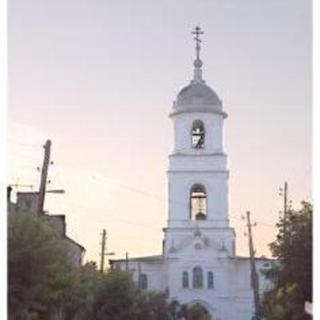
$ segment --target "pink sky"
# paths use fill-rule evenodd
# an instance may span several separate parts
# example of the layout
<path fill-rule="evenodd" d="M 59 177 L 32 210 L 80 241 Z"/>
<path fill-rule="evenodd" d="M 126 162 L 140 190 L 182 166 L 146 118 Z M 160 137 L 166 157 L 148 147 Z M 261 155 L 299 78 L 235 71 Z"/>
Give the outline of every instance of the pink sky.
<path fill-rule="evenodd" d="M 66 188 L 66 195 L 49 195 L 45 207 L 52 213 L 67 214 L 68 234 L 87 248 L 87 259 L 97 260 L 102 227 L 108 230 L 108 248 L 122 258 L 127 250 L 132 255 L 159 253 L 161 249 L 162 231 L 167 219 L 167 157 L 171 150 L 173 139 L 172 123 L 168 116 L 177 93 L 192 77 L 193 43 L 190 32 L 194 25 L 199 23 L 205 31 L 203 46 L 204 77 L 224 101 L 224 109 L 229 115 L 225 122 L 224 142 L 230 170 L 229 202 L 231 225 L 236 228 L 238 253 L 247 254 L 247 239 L 243 236 L 244 224 L 239 217 L 249 208 L 258 224 L 254 231 L 258 254 L 268 254 L 267 245 L 275 235 L 274 225 L 282 205 L 277 189 L 286 179 L 289 183 L 289 197 L 297 207 L 301 201 L 311 197 L 311 2 L 295 0 L 257 2 L 252 0 L 236 1 L 183 1 L 169 1 L 154 2 L 146 1 L 57 1 L 46 2 L 35 0 L 24 2 L 13 0 L 9 2 L 9 183 L 39 184 L 39 173 L 34 169 L 42 163 L 42 146 L 47 138 L 53 139 L 52 156 L 55 163 L 49 170 L 53 188 Z"/>

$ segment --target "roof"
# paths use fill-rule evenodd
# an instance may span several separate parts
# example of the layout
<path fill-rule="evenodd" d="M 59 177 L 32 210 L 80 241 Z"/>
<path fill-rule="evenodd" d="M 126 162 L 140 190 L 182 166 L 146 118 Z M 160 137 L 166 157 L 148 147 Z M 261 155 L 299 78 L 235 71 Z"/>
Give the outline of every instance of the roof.
<path fill-rule="evenodd" d="M 85 248 L 81 245 L 72 239 L 65 235 L 64 238 L 66 240 L 74 244 L 79 247 L 81 247 L 79 248 L 83 251 L 85 251 Z"/>
<path fill-rule="evenodd" d="M 39 191 L 19 191 L 18 190 L 17 195 L 39 195 Z"/>
<path fill-rule="evenodd" d="M 185 87 L 180 91 L 178 95 L 175 103 L 175 107 L 180 107 L 188 105 L 192 105 L 194 104 L 201 105 L 222 107 L 222 103 L 217 94 L 207 85 L 206 85 L 204 81 L 191 81 L 189 85 Z"/>
<path fill-rule="evenodd" d="M 255 257 L 255 260 L 270 261 L 276 261 L 276 259 L 264 257 L 263 256 L 261 257 Z M 238 256 L 234 256 L 236 257 L 231 257 L 231 259 L 240 260 L 250 260 L 250 257 Z"/>
<path fill-rule="evenodd" d="M 128 257 L 128 261 L 135 262 L 133 261 L 142 262 L 152 262 L 159 261 L 163 260 L 163 255 L 152 255 L 154 256 L 150 256 L 138 257 L 129 258 Z M 109 259 L 110 264 L 111 263 L 118 262 L 123 262 L 127 261 L 127 259 Z"/>
<path fill-rule="evenodd" d="M 183 113 L 195 113 L 199 112 L 204 113 L 211 113 L 218 114 L 226 118 L 227 114 L 223 111 L 222 106 L 222 102 L 218 96 L 212 88 L 205 84 L 205 81 L 201 80 L 201 81 L 192 80 L 189 85 L 183 88 L 178 94 L 176 100 L 173 105 L 173 111 L 170 115 L 170 117 Z"/>

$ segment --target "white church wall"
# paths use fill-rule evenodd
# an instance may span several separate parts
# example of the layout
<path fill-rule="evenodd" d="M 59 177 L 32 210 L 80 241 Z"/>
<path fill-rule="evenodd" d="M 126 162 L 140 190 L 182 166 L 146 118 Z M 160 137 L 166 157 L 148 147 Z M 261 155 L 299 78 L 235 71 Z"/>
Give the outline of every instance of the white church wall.
<path fill-rule="evenodd" d="M 176 220 L 189 220 L 190 214 L 190 193 L 191 187 L 195 184 L 201 184 L 205 187 L 207 195 L 207 220 L 216 220 L 218 224 L 215 226 L 225 227 L 227 226 L 228 212 L 228 207 L 227 198 L 228 194 L 227 179 L 227 172 L 199 172 L 189 171 L 187 172 L 169 172 L 169 215 L 170 219 L 169 222 Z"/>
<path fill-rule="evenodd" d="M 170 275 L 169 287 L 170 297 L 179 301 L 183 304 L 191 304 L 195 301 L 210 305 L 214 319 L 231 319 L 248 320 L 252 315 L 252 289 L 247 289 L 245 293 L 236 291 L 232 284 L 237 281 L 239 274 L 234 275 L 232 272 L 233 266 L 233 260 L 227 258 L 218 260 L 214 257 L 208 257 L 207 252 L 203 256 L 197 255 L 192 259 L 179 256 L 179 258 L 167 260 L 170 265 L 169 271 Z M 198 289 L 192 287 L 192 270 L 195 266 L 200 266 L 203 268 L 204 280 L 204 287 Z M 189 271 L 189 288 L 182 288 L 182 271 Z M 210 289 L 207 286 L 207 280 L 206 276 L 208 271 L 214 272 L 214 288 Z M 243 285 L 246 288 L 250 287 L 250 281 L 245 279 Z"/>
<path fill-rule="evenodd" d="M 164 278 L 165 274 L 164 269 L 163 271 L 164 264 L 160 263 L 153 264 L 143 263 L 141 265 L 141 270 L 140 272 L 145 274 L 147 275 L 148 283 L 148 290 L 161 291 L 165 292 L 166 288 L 166 282 Z"/>
<path fill-rule="evenodd" d="M 227 155 L 220 153 L 218 154 L 199 154 L 195 159 L 195 155 L 174 154 L 169 156 L 169 172 L 182 171 L 209 171 L 222 172 L 226 172 Z"/>
<path fill-rule="evenodd" d="M 201 255 L 204 251 L 208 259 L 214 259 L 218 257 L 234 256 L 234 244 L 235 234 L 233 228 L 221 228 L 216 226 L 210 227 L 208 225 L 208 221 L 192 221 L 192 224 L 186 222 L 186 227 L 172 228 L 165 229 L 165 256 L 170 255 L 173 246 L 180 258 L 187 259 L 196 255 Z M 198 240 L 203 241 L 208 248 L 208 253 L 203 250 L 195 250 L 195 246 Z M 195 236 L 196 230 L 202 230 L 199 240 Z"/>
<path fill-rule="evenodd" d="M 206 306 L 206 309 L 211 312 L 212 318 L 221 320 L 230 319 L 244 320 L 251 319 L 253 312 L 253 292 L 251 287 L 250 274 L 250 259 L 240 257 L 230 258 L 227 256 L 218 256 L 211 247 L 205 248 L 199 251 L 195 255 L 194 248 L 189 246 L 187 250 L 178 251 L 170 257 L 153 261 L 146 262 L 140 261 L 129 261 L 129 270 L 132 272 L 134 281 L 138 282 L 138 277 L 139 273 L 143 273 L 147 275 L 148 279 L 148 290 L 160 291 L 169 293 L 171 299 L 177 300 L 182 304 L 186 304 L 191 305 L 196 302 Z M 256 263 L 259 276 L 261 293 L 265 290 L 267 281 L 259 272 L 260 269 L 270 267 L 271 262 L 267 259 L 257 259 Z M 193 288 L 192 277 L 192 271 L 195 266 L 200 266 L 203 270 L 203 288 Z M 182 283 L 182 274 L 185 270 L 189 273 L 189 288 L 183 288 Z M 214 287 L 210 289 L 207 282 L 207 272 L 212 271 L 214 275 Z M 121 269 L 125 271 L 126 265 L 125 260 L 117 263 L 121 265 Z"/>
<path fill-rule="evenodd" d="M 115 261 L 113 264 L 113 268 L 123 271 L 126 271 L 128 267 L 128 271 L 131 275 L 133 280 L 138 283 L 139 278 L 139 274 L 144 274 L 147 276 L 148 290 L 161 291 L 165 292 L 166 288 L 166 283 L 167 283 L 166 279 L 165 264 L 161 258 L 157 261 L 148 261 L 148 258 L 146 258 L 146 262 L 140 259 L 138 260 L 133 260 L 129 259 L 128 266 L 125 260 Z"/>
<path fill-rule="evenodd" d="M 232 265 L 231 263 L 232 268 L 231 273 L 232 278 L 231 278 L 233 286 L 233 290 L 238 293 L 245 296 L 247 295 L 247 293 L 251 291 L 250 268 L 250 260 L 248 259 L 240 259 L 236 258 L 232 260 Z"/>

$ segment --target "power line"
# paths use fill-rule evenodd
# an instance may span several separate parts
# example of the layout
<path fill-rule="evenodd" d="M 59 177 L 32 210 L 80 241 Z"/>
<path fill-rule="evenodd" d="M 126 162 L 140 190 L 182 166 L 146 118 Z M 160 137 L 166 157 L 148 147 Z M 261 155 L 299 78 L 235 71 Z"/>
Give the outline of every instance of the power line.
<path fill-rule="evenodd" d="M 117 216 L 97 210 L 95 211 L 101 216 L 108 218 L 112 218 L 115 222 L 129 225 L 142 228 L 148 229 L 152 229 L 157 231 L 161 231 L 162 227 L 155 227 L 145 224 L 143 224 L 135 222 L 120 218 Z M 66 194 L 66 199 L 65 199 L 70 207 L 75 207 L 81 210 L 79 211 L 85 213 L 92 211 L 92 208 L 89 209 L 77 203 L 76 203 L 69 198 L 68 194 Z M 63 183 L 61 183 L 60 174 L 57 170 L 57 177 L 59 181 L 59 185 L 60 183 L 63 187 Z"/>
<path fill-rule="evenodd" d="M 121 183 L 115 181 L 110 179 L 105 176 L 101 177 L 94 176 L 92 177 L 95 181 L 96 180 L 104 181 L 117 186 L 120 188 L 126 189 L 127 190 L 144 196 L 149 197 L 166 204 L 169 202 L 172 203 L 185 207 L 185 203 L 173 200 L 169 200 L 157 194 L 151 193 L 147 191 Z M 272 223 L 264 222 L 266 221 L 257 220 L 256 222 L 261 226 L 272 228 L 276 228 L 276 222 Z M 229 214 L 229 217 L 236 220 L 241 221 L 241 218 Z"/>
<path fill-rule="evenodd" d="M 103 178 L 95 176 L 92 176 L 93 179 L 107 182 L 118 186 L 119 187 L 138 194 L 143 195 L 150 198 L 156 199 L 156 200 L 161 202 L 162 203 L 167 203 L 168 201 L 175 204 L 180 205 L 185 207 L 185 203 L 180 202 L 172 200 L 168 200 L 162 196 L 152 193 L 146 191 L 135 187 L 129 186 L 125 184 L 114 181 L 104 176 L 103 177 Z M 272 228 L 276 227 L 272 224 L 271 224 L 261 221 L 257 221 L 260 225 Z M 241 218 L 231 215 L 228 216 L 231 218 L 237 220 L 241 221 Z M 127 221 L 124 223 L 129 223 L 133 224 L 134 223 L 128 222 Z"/>
<path fill-rule="evenodd" d="M 125 224 L 137 226 L 144 228 L 153 229 L 159 231 L 159 228 L 161 231 L 161 227 L 158 227 L 158 228 L 145 224 L 138 223 L 120 218 L 117 216 L 107 213 L 105 213 L 99 210 L 97 211 L 96 209 L 96 212 L 100 215 L 104 217 L 108 217 L 112 218 L 116 221 L 118 221 Z M 70 199 L 67 193 L 65 194 L 66 198 L 66 199 L 70 207 L 76 207 L 80 209 L 81 211 L 84 210 L 84 212 L 88 212 L 93 210 L 92 209 L 91 207 L 89 211 L 89 209 L 71 200 Z M 59 183 L 61 182 L 60 175 L 59 173 L 58 175 Z"/>
<path fill-rule="evenodd" d="M 96 176 L 92 176 L 93 179 L 96 180 L 104 181 L 117 186 L 120 188 L 122 188 L 135 193 L 143 195 L 147 197 L 153 198 L 163 203 L 165 203 L 169 202 L 175 204 L 180 205 L 185 207 L 185 203 L 174 200 L 169 200 L 160 195 L 149 192 L 141 189 L 118 182 L 110 179 L 104 175 L 102 178 L 100 174 L 100 177 Z M 265 222 L 266 221 L 257 220 L 256 222 L 264 226 L 274 228 L 276 224 Z M 229 217 L 240 221 L 242 219 L 240 218 L 229 214 Z"/>
<path fill-rule="evenodd" d="M 115 184 L 116 186 L 117 184 L 120 188 L 124 188 L 128 190 L 148 197 L 149 196 L 151 196 L 153 198 L 162 202 L 163 201 L 167 201 L 167 199 L 165 199 L 159 195 L 150 193 L 140 189 L 130 186 L 115 182 L 104 177 L 105 179 L 100 178 L 101 179 L 100 180 Z M 265 226 L 274 228 L 275 226 L 272 224 L 260 221 L 255 221 L 258 223 Z M 170 202 L 174 204 L 180 205 L 185 207 L 185 203 L 180 202 L 173 200 L 168 200 L 168 202 Z M 241 218 L 231 215 L 228 216 L 232 218 L 241 221 Z M 99 179 L 96 176 L 95 179 Z"/>

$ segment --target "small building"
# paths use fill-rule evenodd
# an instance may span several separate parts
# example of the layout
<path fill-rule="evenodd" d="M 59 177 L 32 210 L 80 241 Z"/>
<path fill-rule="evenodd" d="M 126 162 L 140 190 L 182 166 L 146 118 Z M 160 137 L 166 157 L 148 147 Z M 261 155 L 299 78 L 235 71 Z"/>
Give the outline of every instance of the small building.
<path fill-rule="evenodd" d="M 240 257 L 236 254 L 234 229 L 230 226 L 228 214 L 228 181 L 227 156 L 223 147 L 223 126 L 227 115 L 223 108 L 222 101 L 214 90 L 207 85 L 202 75 L 202 62 L 199 57 L 200 45 L 197 34 L 196 58 L 194 62 L 194 75 L 190 83 L 179 92 L 170 115 L 174 126 L 174 148 L 169 156 L 168 183 L 168 221 L 164 233 L 163 251 L 161 255 L 110 261 L 111 267 L 129 271 L 141 289 L 165 291 L 169 298 L 186 305 L 191 309 L 195 306 L 202 309 L 208 319 L 221 320 L 248 320 L 254 317 L 254 298 L 251 279 L 250 257 Z M 271 267 L 272 260 L 264 258 L 256 258 L 255 262 L 259 280 L 261 294 L 268 288 L 269 284 L 262 274 L 262 270 Z"/>
<path fill-rule="evenodd" d="M 64 242 L 67 249 L 69 255 L 75 266 L 81 266 L 83 257 L 85 252 L 85 248 L 75 241 L 70 238 L 66 235 L 66 226 L 65 215 L 53 215 L 44 213 L 38 218 L 40 218 L 51 227 L 56 233 L 59 238 Z M 11 213 L 26 214 L 37 214 L 39 192 L 18 192 L 16 202 L 12 202 L 9 193 L 8 196 L 8 210 L 9 214 Z M 12 191 L 8 189 L 8 193 Z"/>

